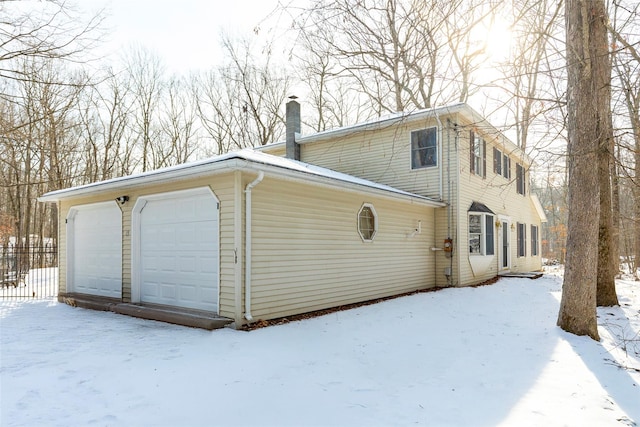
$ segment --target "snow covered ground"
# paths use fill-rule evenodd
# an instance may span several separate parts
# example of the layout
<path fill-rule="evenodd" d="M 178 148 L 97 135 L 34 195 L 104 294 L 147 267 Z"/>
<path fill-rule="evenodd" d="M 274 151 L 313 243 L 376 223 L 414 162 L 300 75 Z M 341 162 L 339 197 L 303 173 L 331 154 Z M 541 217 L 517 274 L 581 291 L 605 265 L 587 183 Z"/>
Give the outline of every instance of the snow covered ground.
<path fill-rule="evenodd" d="M 0 426 L 145 426 L 252 425 L 294 426 L 313 425 L 360 426 L 394 425 L 459 426 L 595 426 L 640 425 L 640 283 L 619 280 L 620 307 L 598 310 L 602 342 L 568 334 L 556 327 L 562 278 L 551 274 L 539 279 L 503 279 L 494 285 L 419 294 L 311 319 L 247 332 L 226 329 L 211 332 L 71 307 L 49 300 L 24 301 L 0 300 Z"/>

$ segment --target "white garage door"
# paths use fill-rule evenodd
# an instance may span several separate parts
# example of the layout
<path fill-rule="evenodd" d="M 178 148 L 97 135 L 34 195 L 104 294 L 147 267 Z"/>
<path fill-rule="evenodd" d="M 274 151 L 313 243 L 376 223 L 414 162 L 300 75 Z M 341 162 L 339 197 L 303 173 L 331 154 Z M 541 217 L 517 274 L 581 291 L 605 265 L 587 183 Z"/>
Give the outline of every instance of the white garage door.
<path fill-rule="evenodd" d="M 218 234 L 218 202 L 208 189 L 170 193 L 148 197 L 140 213 L 140 301 L 217 312 L 218 308 L 219 247 Z"/>
<path fill-rule="evenodd" d="M 71 208 L 67 223 L 69 227 L 71 244 L 68 259 L 70 276 L 68 291 L 86 294 L 117 298 L 121 298 L 122 282 L 122 212 L 115 202 L 107 202 L 95 204 L 78 206 Z"/>

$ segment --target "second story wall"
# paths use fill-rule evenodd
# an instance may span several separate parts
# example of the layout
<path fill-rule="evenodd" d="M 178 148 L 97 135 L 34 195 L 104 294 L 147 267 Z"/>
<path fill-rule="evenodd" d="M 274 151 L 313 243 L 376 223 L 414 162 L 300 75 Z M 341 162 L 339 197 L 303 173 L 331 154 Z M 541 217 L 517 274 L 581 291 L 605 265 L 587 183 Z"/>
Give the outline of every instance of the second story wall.
<path fill-rule="evenodd" d="M 443 170 L 443 140 L 454 138 L 441 128 L 435 118 L 430 117 L 422 120 L 400 121 L 370 130 L 354 130 L 335 137 L 314 137 L 307 143 L 303 137 L 301 147 L 301 161 L 310 163 L 391 186 L 403 190 L 437 199 L 443 199 L 441 181 Z M 414 149 L 412 156 L 412 145 Z"/>

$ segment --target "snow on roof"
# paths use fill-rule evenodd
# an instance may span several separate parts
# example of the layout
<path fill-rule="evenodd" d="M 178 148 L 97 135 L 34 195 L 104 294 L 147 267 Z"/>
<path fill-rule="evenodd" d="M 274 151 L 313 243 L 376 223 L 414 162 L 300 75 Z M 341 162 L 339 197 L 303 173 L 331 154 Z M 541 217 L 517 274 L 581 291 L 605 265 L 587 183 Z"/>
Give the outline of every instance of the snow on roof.
<path fill-rule="evenodd" d="M 268 171 L 278 174 L 295 174 L 300 178 L 315 180 L 321 179 L 328 180 L 336 185 L 346 185 L 362 187 L 415 199 L 419 199 L 436 206 L 445 206 L 445 204 L 434 199 L 408 192 L 389 186 L 292 159 L 275 156 L 250 149 L 246 149 L 239 151 L 233 152 L 203 160 L 137 174 L 107 180 L 76 187 L 49 192 L 39 198 L 40 202 L 54 201 L 84 195 L 98 191 L 107 191 L 135 185 L 139 185 L 169 181 L 213 173 L 221 171 L 254 169 Z"/>

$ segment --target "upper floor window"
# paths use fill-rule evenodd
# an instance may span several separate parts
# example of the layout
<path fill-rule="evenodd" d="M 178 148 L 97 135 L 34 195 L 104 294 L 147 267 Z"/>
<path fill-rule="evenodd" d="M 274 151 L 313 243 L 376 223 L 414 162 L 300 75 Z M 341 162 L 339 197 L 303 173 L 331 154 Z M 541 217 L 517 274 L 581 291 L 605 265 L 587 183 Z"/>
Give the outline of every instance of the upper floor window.
<path fill-rule="evenodd" d="M 503 156 L 503 176 L 507 179 L 511 179 L 511 175 L 510 170 L 511 164 L 510 157 L 505 153 Z"/>
<path fill-rule="evenodd" d="M 524 166 L 519 164 L 520 163 L 516 163 L 516 181 L 517 193 L 520 194 L 525 195 L 526 189 L 525 178 L 526 174 Z"/>
<path fill-rule="evenodd" d="M 507 154 L 502 152 L 498 149 L 494 147 L 493 149 L 494 173 L 504 176 L 506 179 L 510 179 L 510 159 Z"/>
<path fill-rule="evenodd" d="M 494 159 L 493 165 L 494 173 L 500 175 L 502 175 L 502 163 L 503 165 L 502 156 L 502 152 L 496 148 L 494 146 L 493 151 L 493 161 Z"/>
<path fill-rule="evenodd" d="M 486 141 L 478 136 L 472 131 L 470 133 L 470 172 L 485 178 L 486 176 Z"/>
<path fill-rule="evenodd" d="M 432 167 L 437 166 L 437 159 L 438 155 L 437 148 L 437 127 L 432 127 L 411 132 L 411 147 L 412 169 L 417 169 L 427 167 Z"/>
<path fill-rule="evenodd" d="M 363 241 L 373 241 L 376 233 L 378 224 L 377 221 L 377 215 L 372 205 L 368 204 L 364 204 L 360 209 L 358 213 L 358 231 Z"/>

